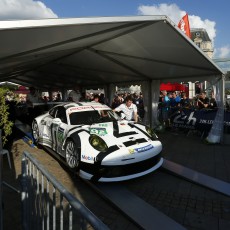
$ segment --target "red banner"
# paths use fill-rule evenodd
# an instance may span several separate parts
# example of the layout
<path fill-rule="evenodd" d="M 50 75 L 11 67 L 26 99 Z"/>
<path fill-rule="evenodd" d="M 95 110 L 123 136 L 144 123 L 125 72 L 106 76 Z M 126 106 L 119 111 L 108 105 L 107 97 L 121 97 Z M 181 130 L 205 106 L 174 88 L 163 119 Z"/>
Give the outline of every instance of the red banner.
<path fill-rule="evenodd" d="M 190 27 L 189 23 L 188 14 L 186 14 L 180 21 L 178 25 L 179 28 L 190 38 L 191 38 Z"/>

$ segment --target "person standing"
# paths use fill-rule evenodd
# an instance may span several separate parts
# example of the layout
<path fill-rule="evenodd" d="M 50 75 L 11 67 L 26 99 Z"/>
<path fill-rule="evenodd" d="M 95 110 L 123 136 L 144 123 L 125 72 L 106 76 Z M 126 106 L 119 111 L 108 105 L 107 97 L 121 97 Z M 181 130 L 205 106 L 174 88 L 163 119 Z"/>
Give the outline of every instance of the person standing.
<path fill-rule="evenodd" d="M 188 99 L 185 92 L 183 92 L 182 95 L 182 97 L 179 104 L 180 108 L 186 108 L 187 109 L 191 107 L 191 104 L 189 98 Z"/>
<path fill-rule="evenodd" d="M 30 92 L 27 96 L 26 102 L 27 102 L 28 107 L 33 107 L 33 103 L 36 103 L 41 102 L 40 99 L 40 98 L 35 88 L 33 87 L 31 87 L 29 88 Z"/>
<path fill-rule="evenodd" d="M 113 111 L 118 112 L 123 112 L 125 115 L 125 119 L 129 121 L 133 121 L 137 123 L 138 121 L 137 111 L 137 107 L 134 103 L 133 105 L 133 98 L 131 96 L 127 96 L 125 100 L 125 103 L 122 104 L 115 108 Z"/>
<path fill-rule="evenodd" d="M 28 120 L 29 124 L 32 123 L 33 119 L 37 116 L 41 114 L 41 107 L 33 105 L 35 104 L 33 103 L 37 103 L 42 102 L 40 97 L 38 93 L 34 87 L 31 87 L 29 88 L 30 92 L 27 96 L 26 101 L 28 112 Z"/>
<path fill-rule="evenodd" d="M 95 95 L 94 96 L 94 97 L 92 101 L 93 102 L 98 102 L 99 104 L 99 95 L 97 94 Z"/>
<path fill-rule="evenodd" d="M 58 93 L 55 100 L 57 102 L 61 102 L 62 100 L 60 93 Z"/>
<path fill-rule="evenodd" d="M 79 102 L 79 101 L 81 97 L 80 89 L 79 86 L 75 86 L 73 90 L 69 93 L 68 98 L 69 101 L 78 102 Z"/>
<path fill-rule="evenodd" d="M 206 92 L 202 92 L 199 97 L 197 101 L 197 105 L 198 109 L 201 109 L 208 108 L 209 104 L 209 99 L 206 95 Z"/>
<path fill-rule="evenodd" d="M 169 117 L 170 102 L 170 98 L 168 97 L 167 92 L 168 91 L 164 90 L 162 92 L 162 100 L 161 105 L 162 119 L 164 124 L 166 128 L 169 128 L 170 124 Z"/>
<path fill-rule="evenodd" d="M 140 93 L 137 99 L 135 104 L 136 104 L 138 111 L 138 116 L 142 119 L 143 119 L 145 114 L 144 103 L 143 96 L 141 92 Z"/>
<path fill-rule="evenodd" d="M 211 97 L 209 107 L 211 109 L 217 109 L 217 104 L 214 93 L 213 91 L 211 94 Z"/>
<path fill-rule="evenodd" d="M 179 103 L 176 92 L 174 92 L 173 91 L 172 96 L 170 99 L 170 115 L 172 115 L 176 112 L 178 111 L 178 105 Z"/>
<path fill-rule="evenodd" d="M 112 103 L 111 107 L 113 108 L 111 109 L 114 109 L 118 107 L 118 106 L 122 104 L 121 100 L 120 100 L 119 96 L 116 95 L 113 100 Z"/>

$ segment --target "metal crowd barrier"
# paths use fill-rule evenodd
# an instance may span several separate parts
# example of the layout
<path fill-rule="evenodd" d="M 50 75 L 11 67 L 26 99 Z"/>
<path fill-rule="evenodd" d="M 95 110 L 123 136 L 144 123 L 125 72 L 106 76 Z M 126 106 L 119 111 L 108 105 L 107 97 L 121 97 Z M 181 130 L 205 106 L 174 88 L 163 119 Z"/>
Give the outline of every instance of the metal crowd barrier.
<path fill-rule="evenodd" d="M 24 230 L 37 229 L 54 229 L 52 230 L 61 229 L 59 230 L 68 229 L 70 230 L 75 229 L 97 229 L 103 230 L 105 229 L 110 229 L 79 201 L 59 182 L 28 152 L 24 152 L 22 160 L 22 191 L 21 195 L 22 205 L 22 224 Z"/>

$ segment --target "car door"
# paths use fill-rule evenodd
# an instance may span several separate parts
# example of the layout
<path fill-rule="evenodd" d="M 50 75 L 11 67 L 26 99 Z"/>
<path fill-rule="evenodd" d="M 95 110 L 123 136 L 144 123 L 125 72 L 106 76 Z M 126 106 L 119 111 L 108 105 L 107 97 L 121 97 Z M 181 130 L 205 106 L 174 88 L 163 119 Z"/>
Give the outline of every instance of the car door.
<path fill-rule="evenodd" d="M 47 116 L 42 120 L 40 126 L 41 124 L 42 136 L 42 143 L 47 146 L 51 148 L 52 148 L 52 142 L 51 127 L 53 120 L 55 117 L 56 112 L 56 108 L 54 108 L 49 111 L 49 115 Z"/>
<path fill-rule="evenodd" d="M 67 122 L 66 111 L 64 107 L 60 106 L 56 108 L 58 109 L 57 110 L 55 116 L 55 117 L 52 122 L 51 128 L 52 142 L 52 149 L 58 153 L 61 154 L 62 150 L 62 146 L 64 141 L 67 127 Z"/>

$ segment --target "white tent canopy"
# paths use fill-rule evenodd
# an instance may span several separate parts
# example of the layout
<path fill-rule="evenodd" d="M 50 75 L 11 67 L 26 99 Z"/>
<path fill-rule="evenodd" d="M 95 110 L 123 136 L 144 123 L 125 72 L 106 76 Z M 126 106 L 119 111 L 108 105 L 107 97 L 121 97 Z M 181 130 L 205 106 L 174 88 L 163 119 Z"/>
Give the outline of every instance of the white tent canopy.
<path fill-rule="evenodd" d="M 162 82 L 175 81 L 191 81 L 212 78 L 223 74 L 216 64 L 203 53 L 190 39 L 186 37 L 168 17 L 164 16 L 138 16 L 134 17 L 114 17 L 92 18 L 58 19 L 31 20 L 15 21 L 0 21 L 0 81 L 10 81 L 28 86 L 32 85 L 41 88 L 72 88 L 74 84 L 79 84 L 85 86 L 99 85 L 117 83 L 159 80 Z"/>
<path fill-rule="evenodd" d="M 222 79 L 223 73 L 219 67 L 208 57 L 187 37 L 178 28 L 167 16 L 136 16 L 134 17 L 114 17 L 92 18 L 57 19 L 10 21 L 0 21 L 0 81 L 11 81 L 26 86 L 34 86 L 43 90 L 59 89 L 57 90 L 71 89 L 75 85 L 80 85 L 84 87 L 104 87 L 108 98 L 112 98 L 114 94 L 116 85 L 123 84 L 141 84 L 146 107 L 148 111 L 145 118 L 146 123 L 154 124 L 156 120 L 156 111 L 159 93 L 160 82 L 208 80 Z M 223 94 L 219 96 L 223 103 Z"/>

